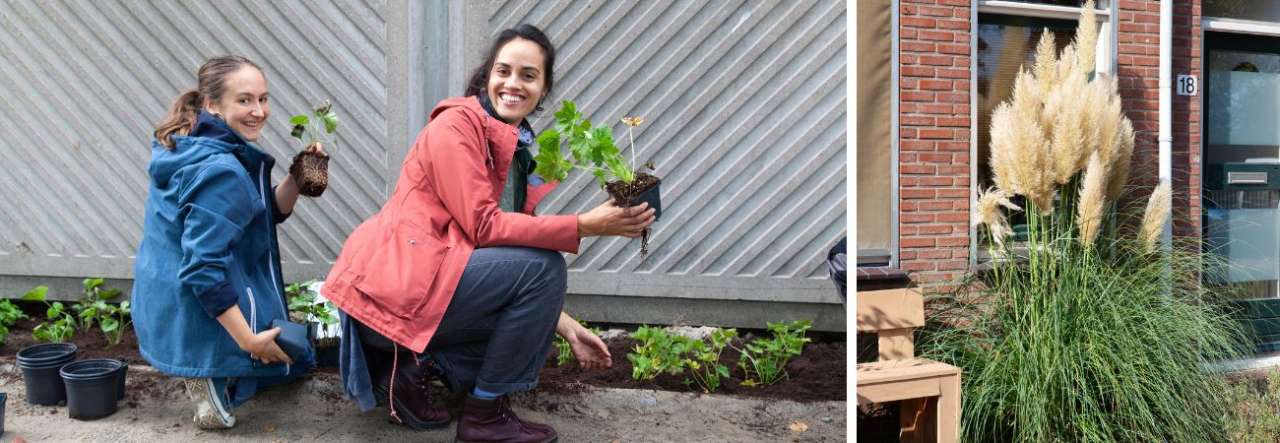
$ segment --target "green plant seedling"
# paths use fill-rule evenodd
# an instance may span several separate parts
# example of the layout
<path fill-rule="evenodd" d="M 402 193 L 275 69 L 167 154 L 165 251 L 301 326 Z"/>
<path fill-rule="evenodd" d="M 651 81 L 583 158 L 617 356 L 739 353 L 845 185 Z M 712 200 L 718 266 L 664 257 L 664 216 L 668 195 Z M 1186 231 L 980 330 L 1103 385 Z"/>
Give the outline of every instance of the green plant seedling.
<path fill-rule="evenodd" d="M 745 373 L 743 385 L 748 386 L 771 385 L 788 376 L 784 368 L 790 359 L 801 354 L 804 344 L 812 340 L 804 336 L 806 331 L 811 327 L 811 320 L 799 320 L 791 323 L 777 322 L 768 322 L 767 327 L 773 333 L 770 339 L 758 338 L 745 345 L 745 349 L 740 350 L 741 354 L 738 365 Z"/>
<path fill-rule="evenodd" d="M 39 285 L 29 291 L 22 296 L 22 300 L 43 302 L 47 307 L 46 312 L 46 321 L 38 325 L 33 330 L 33 336 L 37 341 L 52 342 L 66 342 L 75 332 L 77 321 L 75 317 L 65 309 L 64 305 L 60 302 L 49 303 L 47 299 L 48 287 L 44 285 Z"/>

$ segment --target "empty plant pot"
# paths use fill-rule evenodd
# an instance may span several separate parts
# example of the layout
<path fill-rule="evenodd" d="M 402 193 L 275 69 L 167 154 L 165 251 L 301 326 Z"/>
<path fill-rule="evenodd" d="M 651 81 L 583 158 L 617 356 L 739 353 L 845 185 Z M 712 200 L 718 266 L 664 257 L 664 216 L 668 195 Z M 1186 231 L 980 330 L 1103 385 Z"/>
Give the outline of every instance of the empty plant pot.
<path fill-rule="evenodd" d="M 60 372 L 66 387 L 68 413 L 71 419 L 92 420 L 112 415 L 117 409 L 117 394 L 122 362 L 112 359 L 87 359 L 65 365 Z"/>
<path fill-rule="evenodd" d="M 123 399 L 125 395 L 126 379 L 129 367 L 128 365 L 122 362 L 120 368 L 117 372 L 117 400 Z"/>
<path fill-rule="evenodd" d="M 77 349 L 75 345 L 70 343 L 51 343 L 30 346 L 19 351 L 17 355 L 17 365 L 22 371 L 26 391 L 27 403 L 34 405 L 56 405 L 66 400 L 66 393 L 63 381 L 59 374 L 61 368 L 75 359 Z"/>

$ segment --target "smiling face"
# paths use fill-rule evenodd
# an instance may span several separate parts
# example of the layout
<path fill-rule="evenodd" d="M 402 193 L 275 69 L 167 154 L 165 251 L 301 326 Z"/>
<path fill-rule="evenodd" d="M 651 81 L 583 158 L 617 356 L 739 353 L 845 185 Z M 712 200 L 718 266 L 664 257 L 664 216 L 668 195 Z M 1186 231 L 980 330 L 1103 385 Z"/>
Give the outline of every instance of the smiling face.
<path fill-rule="evenodd" d="M 229 127 L 247 141 L 254 142 L 259 138 L 270 111 L 266 80 L 262 72 L 252 66 L 246 65 L 225 77 L 224 93 L 217 101 L 206 99 L 204 105 L 207 112 L 218 114 L 228 123 Z"/>
<path fill-rule="evenodd" d="M 542 49 L 535 42 L 521 38 L 514 38 L 499 50 L 490 69 L 487 87 L 487 93 L 501 119 L 510 124 L 516 125 L 534 111 L 544 94 L 546 82 L 544 77 L 545 59 Z"/>

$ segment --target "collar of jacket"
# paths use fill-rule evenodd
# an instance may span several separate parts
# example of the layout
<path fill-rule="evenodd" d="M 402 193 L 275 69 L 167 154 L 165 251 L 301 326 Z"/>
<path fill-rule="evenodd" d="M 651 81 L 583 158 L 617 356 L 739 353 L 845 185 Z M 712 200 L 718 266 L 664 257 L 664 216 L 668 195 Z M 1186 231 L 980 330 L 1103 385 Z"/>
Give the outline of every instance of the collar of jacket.
<path fill-rule="evenodd" d="M 232 147 L 231 151 L 248 171 L 256 174 L 258 167 L 261 163 L 266 163 L 266 170 L 271 170 L 274 165 L 274 158 L 262 151 L 235 132 L 220 116 L 202 110 L 198 114 L 195 124 L 187 136 L 207 138 L 221 142 Z"/>
<path fill-rule="evenodd" d="M 532 144 L 534 140 L 535 135 L 527 119 L 522 119 L 517 128 L 519 132 L 517 142 L 518 148 L 523 148 Z M 492 104 L 491 99 L 486 92 L 481 91 L 477 96 L 479 103 L 489 116 L 498 121 L 505 123 L 501 118 Z"/>

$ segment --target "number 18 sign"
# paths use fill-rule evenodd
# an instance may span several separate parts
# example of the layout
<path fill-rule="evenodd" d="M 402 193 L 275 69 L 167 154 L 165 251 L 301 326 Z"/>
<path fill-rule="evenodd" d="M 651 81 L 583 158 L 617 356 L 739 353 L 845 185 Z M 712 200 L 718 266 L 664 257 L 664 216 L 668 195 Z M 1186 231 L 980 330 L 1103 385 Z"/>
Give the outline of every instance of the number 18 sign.
<path fill-rule="evenodd" d="M 1198 94 L 1198 84 L 1197 77 L 1192 75 L 1177 75 L 1176 86 L 1177 94 L 1183 96 L 1194 96 Z"/>

